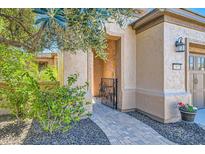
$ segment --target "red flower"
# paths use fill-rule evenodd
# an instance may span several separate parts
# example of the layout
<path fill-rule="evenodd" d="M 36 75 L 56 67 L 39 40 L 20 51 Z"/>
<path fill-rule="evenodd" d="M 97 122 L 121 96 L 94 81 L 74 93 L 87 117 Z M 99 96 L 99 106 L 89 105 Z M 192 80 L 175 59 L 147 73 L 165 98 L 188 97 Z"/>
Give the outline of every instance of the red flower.
<path fill-rule="evenodd" d="M 186 105 L 182 102 L 180 102 L 179 101 L 178 106 L 182 107 Z"/>

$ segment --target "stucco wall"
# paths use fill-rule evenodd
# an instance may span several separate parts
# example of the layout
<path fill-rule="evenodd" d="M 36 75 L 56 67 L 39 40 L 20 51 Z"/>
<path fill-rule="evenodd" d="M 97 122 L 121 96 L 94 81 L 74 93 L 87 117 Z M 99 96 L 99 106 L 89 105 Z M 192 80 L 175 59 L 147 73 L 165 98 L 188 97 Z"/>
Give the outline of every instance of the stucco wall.
<path fill-rule="evenodd" d="M 171 122 L 179 119 L 179 113 L 176 105 L 179 101 L 183 101 L 186 103 L 190 103 L 191 97 L 190 93 L 186 91 L 185 66 L 185 53 L 177 53 L 175 47 L 175 42 L 179 37 L 188 38 L 196 40 L 205 40 L 205 33 L 169 23 L 161 23 L 137 34 L 129 27 L 122 29 L 115 24 L 107 24 L 107 33 L 111 36 L 115 36 L 119 37 L 117 48 L 120 48 L 119 53 L 117 56 L 120 60 L 115 64 L 118 69 L 117 74 L 119 84 L 118 93 L 119 100 L 118 101 L 118 108 L 124 111 L 136 108 L 149 114 L 158 120 L 165 122 Z M 68 75 L 76 72 L 80 73 L 80 78 L 77 84 L 82 84 L 86 81 L 89 81 L 91 85 L 89 91 L 89 96 L 91 96 L 91 89 L 93 85 L 94 78 L 93 73 L 93 57 L 79 51 L 76 55 L 65 53 L 63 57 L 64 61 L 64 83 L 66 83 L 66 79 Z M 172 63 L 182 63 L 182 70 L 172 70 Z"/>
<path fill-rule="evenodd" d="M 133 27 L 129 26 L 124 29 L 120 28 L 118 25 L 114 24 L 106 24 L 107 35 L 114 36 L 114 38 L 118 38 L 117 49 L 119 51 L 117 55 L 120 59 L 116 62 L 115 63 L 117 68 L 121 70 L 117 71 L 118 75 L 118 98 L 119 98 L 118 102 L 118 106 L 120 110 L 124 110 L 137 108 L 136 107 L 135 93 L 136 87 L 136 36 L 135 31 L 131 28 Z M 73 55 L 68 53 L 64 53 L 63 57 L 64 61 L 64 65 L 63 63 L 64 69 L 63 68 L 64 72 L 63 74 L 64 78 L 63 80 L 65 85 L 66 83 L 66 79 L 68 75 L 76 72 L 80 73 L 80 77 L 78 83 L 76 84 L 81 84 L 88 80 L 90 80 L 90 86 L 92 90 L 94 87 L 94 74 L 93 61 L 91 61 L 92 58 L 85 53 L 79 51 L 76 55 Z M 91 60 L 87 61 L 87 58 Z M 90 77 L 86 76 L 88 75 L 92 76 Z"/>
<path fill-rule="evenodd" d="M 72 54 L 68 52 L 64 52 L 63 58 L 64 60 L 64 84 L 67 84 L 67 78 L 70 74 L 79 73 L 79 78 L 76 84 L 77 85 L 81 85 L 85 83 L 88 79 L 87 78 L 87 53 L 85 53 L 82 51 L 77 51 L 77 53 L 76 54 Z"/>
<path fill-rule="evenodd" d="M 139 89 L 143 88 L 145 91 L 146 89 L 153 90 L 162 91 L 163 89 L 163 61 L 163 24 L 159 24 L 159 25 L 153 27 L 145 31 L 138 34 L 137 33 L 136 42 L 136 46 L 137 50 L 136 61 L 137 68 L 136 69 L 136 80 L 137 88 Z"/>
<path fill-rule="evenodd" d="M 177 102 L 182 101 L 186 103 L 192 104 L 191 99 L 191 95 L 186 88 L 186 74 L 185 67 L 186 65 L 185 52 L 181 53 L 177 53 L 175 50 L 174 42 L 180 37 L 196 40 L 200 42 L 205 40 L 205 32 L 203 32 L 173 24 L 168 23 L 164 23 L 164 81 L 165 101 L 165 113 L 166 111 L 165 120 L 166 118 L 168 122 L 169 121 L 173 119 L 177 119 L 177 114 L 179 118 L 179 113 L 176 107 Z M 172 63 L 181 63 L 182 65 L 182 69 L 180 70 L 172 70 Z M 188 75 L 187 78 L 188 80 Z"/>
<path fill-rule="evenodd" d="M 146 30 L 142 32 L 137 34 L 136 39 L 136 94 L 136 108 L 140 110 L 148 113 L 152 115 L 161 120 L 163 119 L 164 115 L 164 101 L 162 93 L 163 93 L 163 62 L 164 64 L 163 57 L 163 39 L 164 35 L 163 28 L 164 27 L 163 23 L 161 23 Z"/>
<path fill-rule="evenodd" d="M 203 32 L 181 26 L 165 22 L 163 22 L 148 29 L 142 32 L 137 34 L 136 41 L 136 51 L 137 49 L 136 59 L 136 108 L 150 115 L 154 118 L 163 122 L 172 122 L 176 121 L 180 119 L 180 114 L 177 108 L 177 104 L 179 101 L 183 101 L 186 103 L 192 104 L 191 99 L 191 95 L 186 87 L 187 82 L 188 78 L 186 71 L 186 52 L 178 53 L 176 52 L 175 41 L 180 37 L 196 40 L 201 41 L 205 40 L 205 32 Z M 172 63 L 182 63 L 182 70 L 172 70 Z"/>
<path fill-rule="evenodd" d="M 103 75 L 103 60 L 100 59 L 96 57 L 94 59 L 94 66 L 93 70 L 94 68 L 93 73 L 94 76 L 93 81 L 94 79 L 93 84 L 93 88 L 92 90 L 93 96 L 99 96 L 99 90 L 100 86 L 101 78 Z"/>
<path fill-rule="evenodd" d="M 165 72 L 165 78 L 166 80 L 164 88 L 168 91 L 180 91 L 184 92 L 185 90 L 185 52 L 181 53 L 176 53 L 175 45 L 174 44 L 176 40 L 180 37 L 197 40 L 201 41 L 205 40 L 205 32 L 202 32 L 184 27 L 168 23 L 164 23 L 164 49 L 165 57 L 164 61 L 167 66 L 166 65 Z M 177 71 L 173 71 L 172 68 L 172 63 L 174 63 L 175 62 L 182 63 L 182 70 Z"/>
<path fill-rule="evenodd" d="M 117 51 L 116 46 L 117 48 L 116 41 L 114 40 L 108 40 L 108 46 L 106 52 L 108 53 L 108 57 L 106 61 L 103 64 L 103 77 L 108 78 L 115 78 L 116 76 L 116 57 Z"/>
<path fill-rule="evenodd" d="M 120 66 L 118 63 L 116 67 L 120 67 L 120 76 L 118 82 L 118 86 L 120 86 L 120 90 L 118 90 L 118 95 L 120 99 L 118 103 L 119 108 L 123 111 L 136 108 L 135 89 L 136 91 L 136 36 L 135 31 L 131 28 L 133 27 L 129 26 L 123 29 L 118 26 L 119 25 L 113 24 L 107 24 L 106 29 L 108 34 L 112 36 L 119 36 L 120 40 L 119 44 L 120 46 L 120 55 L 117 56 L 120 57 Z"/>
<path fill-rule="evenodd" d="M 92 97 L 91 97 L 92 79 L 92 72 L 93 56 L 91 53 L 87 53 L 82 51 L 77 51 L 76 54 L 72 54 L 68 52 L 63 52 L 63 71 L 63 77 L 64 85 L 68 84 L 67 83 L 67 77 L 72 74 L 77 73 L 79 73 L 79 77 L 78 80 L 74 86 L 79 85 L 84 85 L 86 81 L 87 82 L 89 83 L 88 93 L 87 91 L 86 99 L 91 102 Z M 87 111 L 92 112 L 92 104 L 85 106 L 87 110 Z"/>

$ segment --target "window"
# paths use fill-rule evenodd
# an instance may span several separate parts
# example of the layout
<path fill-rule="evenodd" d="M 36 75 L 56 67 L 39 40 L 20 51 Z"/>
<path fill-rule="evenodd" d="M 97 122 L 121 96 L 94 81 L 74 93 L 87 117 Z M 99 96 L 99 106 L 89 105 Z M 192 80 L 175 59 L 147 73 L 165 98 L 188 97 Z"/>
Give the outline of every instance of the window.
<path fill-rule="evenodd" d="M 200 57 L 196 57 L 197 61 L 197 66 L 196 70 L 200 70 L 201 66 L 201 58 Z"/>
<path fill-rule="evenodd" d="M 205 57 L 201 56 L 190 55 L 192 56 L 189 57 L 189 69 L 192 70 L 205 71 Z"/>
<path fill-rule="evenodd" d="M 201 70 L 204 71 L 205 69 L 205 58 L 203 57 L 197 57 L 197 70 Z"/>
<path fill-rule="evenodd" d="M 190 70 L 194 70 L 194 58 L 195 57 L 191 56 L 189 58 L 189 68 Z"/>
<path fill-rule="evenodd" d="M 204 72 L 205 68 L 205 58 L 203 57 L 201 57 L 201 58 L 200 62 L 201 60 L 200 70 L 203 70 Z"/>
<path fill-rule="evenodd" d="M 38 66 L 39 72 L 46 68 L 48 63 L 46 62 L 39 62 Z"/>

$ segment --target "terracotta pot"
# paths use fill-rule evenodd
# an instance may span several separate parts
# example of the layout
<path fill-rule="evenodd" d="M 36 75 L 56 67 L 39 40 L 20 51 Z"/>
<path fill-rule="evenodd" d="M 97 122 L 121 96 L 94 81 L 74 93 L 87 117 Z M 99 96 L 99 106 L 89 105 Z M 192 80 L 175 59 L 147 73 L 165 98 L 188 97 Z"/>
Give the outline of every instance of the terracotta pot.
<path fill-rule="evenodd" d="M 180 110 L 182 120 L 192 122 L 194 121 L 195 116 L 197 112 L 188 112 Z"/>

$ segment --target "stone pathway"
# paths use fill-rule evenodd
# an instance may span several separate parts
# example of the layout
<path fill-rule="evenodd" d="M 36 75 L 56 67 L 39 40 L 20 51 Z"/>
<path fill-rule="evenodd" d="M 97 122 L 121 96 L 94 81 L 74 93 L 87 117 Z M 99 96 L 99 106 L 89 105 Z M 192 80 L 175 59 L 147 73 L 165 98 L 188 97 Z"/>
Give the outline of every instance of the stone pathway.
<path fill-rule="evenodd" d="M 168 144 L 175 144 L 157 133 L 157 132 L 147 125 L 136 119 L 124 113 L 120 112 L 119 112 L 99 103 L 95 103 L 94 105 L 93 103 L 93 114 L 91 118 L 104 132 L 107 136 L 111 144 L 117 145 L 122 144 L 135 144 L 133 145 L 140 144 L 140 145 L 147 144 L 155 145 Z"/>

